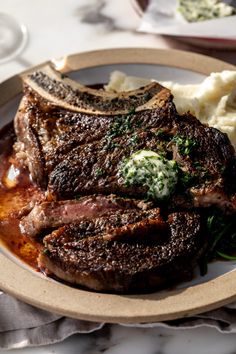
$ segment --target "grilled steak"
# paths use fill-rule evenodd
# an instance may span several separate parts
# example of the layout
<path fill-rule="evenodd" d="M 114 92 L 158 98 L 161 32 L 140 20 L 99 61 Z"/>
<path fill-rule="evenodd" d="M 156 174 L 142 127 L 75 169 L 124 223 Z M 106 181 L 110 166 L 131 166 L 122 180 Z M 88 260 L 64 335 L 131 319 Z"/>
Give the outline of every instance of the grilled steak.
<path fill-rule="evenodd" d="M 233 148 L 226 134 L 202 124 L 189 114 L 179 116 L 172 101 L 172 94 L 155 82 L 140 90 L 119 94 L 106 93 L 100 90 L 88 89 L 68 79 L 63 79 L 49 67 L 29 76 L 25 80 L 24 97 L 15 119 L 15 127 L 18 140 L 15 146 L 18 158 L 28 166 L 33 180 L 43 188 L 47 189 L 49 199 L 70 199 L 78 195 L 90 195 L 96 193 L 107 194 L 114 193 L 118 195 L 139 198 L 146 198 L 148 189 L 143 185 L 127 186 L 119 172 L 122 161 L 136 151 L 143 149 L 165 154 L 169 158 L 177 161 L 182 177 L 169 204 L 176 206 L 183 205 L 202 207 L 216 205 L 230 210 L 235 209 L 235 199 L 236 183 L 234 183 L 236 175 L 236 161 Z"/>
<path fill-rule="evenodd" d="M 152 204 L 139 200 L 118 198 L 114 195 L 107 196 L 95 195 L 94 196 L 84 197 L 77 200 L 73 200 L 53 202 L 44 202 L 35 205 L 28 215 L 21 220 L 20 225 L 21 232 L 33 239 L 51 230 L 73 222 L 78 222 L 82 220 L 91 220 L 99 216 L 108 215 L 117 211 L 121 212 L 128 209 L 144 210 L 149 209 Z"/>
<path fill-rule="evenodd" d="M 40 252 L 39 265 L 59 278 L 94 290 L 122 292 L 139 291 L 162 287 L 183 279 L 191 279 L 195 264 L 204 251 L 207 242 L 203 237 L 204 229 L 200 214 L 202 207 L 217 206 L 228 212 L 234 212 L 236 203 L 236 160 L 234 150 L 226 134 L 202 124 L 188 113 L 181 116 L 177 113 L 170 91 L 154 82 L 144 88 L 126 93 L 115 94 L 88 88 L 62 77 L 50 67 L 45 68 L 24 78 L 24 95 L 15 119 L 16 142 L 15 149 L 18 161 L 28 167 L 33 181 L 45 191 L 46 200 L 35 205 L 31 212 L 21 220 L 20 226 L 23 233 L 44 244 L 44 250 Z M 149 197 L 147 183 L 126 183 L 122 170 L 123 163 L 134 153 L 141 150 L 147 150 L 164 161 L 173 160 L 176 178 L 168 200 L 153 199 L 151 203 L 142 201 Z M 187 209 L 199 208 L 200 212 Z"/>
<path fill-rule="evenodd" d="M 40 266 L 44 268 L 49 272 L 66 281 L 99 291 L 127 292 L 134 291 L 145 291 L 162 287 L 192 277 L 193 268 L 204 249 L 204 244 L 199 214 L 189 212 L 183 212 L 170 214 L 166 222 L 159 216 L 159 209 L 147 211 L 127 211 L 123 213 L 118 212 L 108 217 L 101 217 L 90 221 L 70 224 L 60 228 L 44 239 L 45 247 L 40 256 Z"/>
<path fill-rule="evenodd" d="M 50 77 L 40 71 L 25 79 L 25 94 L 15 119 L 15 128 L 18 139 L 16 146 L 19 158 L 23 160 L 28 166 L 33 179 L 42 187 L 47 187 L 49 177 L 55 166 L 66 158 L 67 154 L 80 145 L 100 141 L 117 124 L 117 113 L 125 114 L 126 127 L 122 127 L 128 132 L 130 126 L 134 124 L 150 129 L 155 124 L 156 114 L 151 120 L 149 115 L 144 116 L 140 113 L 140 120 L 128 113 L 135 108 L 142 110 L 150 105 L 157 106 L 159 111 L 163 108 L 167 115 L 169 110 L 168 101 L 171 96 L 170 92 L 156 83 L 150 85 L 142 90 L 120 95 L 106 93 L 91 89 L 86 89 L 77 84 L 77 86 L 67 79 L 63 82 L 53 70 L 47 67 L 46 72 Z M 123 121 L 121 117 L 120 126 L 116 128 L 120 131 Z M 63 94 L 63 98 L 57 96 Z M 66 103 L 69 99 L 71 104 Z"/>

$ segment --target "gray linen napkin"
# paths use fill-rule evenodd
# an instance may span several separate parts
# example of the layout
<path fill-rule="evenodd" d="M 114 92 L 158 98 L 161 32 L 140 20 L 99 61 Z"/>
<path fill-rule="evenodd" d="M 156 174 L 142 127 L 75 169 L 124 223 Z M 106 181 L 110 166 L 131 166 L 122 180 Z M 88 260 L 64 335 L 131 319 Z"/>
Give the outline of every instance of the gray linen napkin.
<path fill-rule="evenodd" d="M 103 323 L 97 323 L 71 319 L 45 311 L 24 303 L 6 294 L 0 294 L 0 349 L 9 349 L 50 344 L 59 342 L 76 333 L 90 333 L 103 327 Z"/>
<path fill-rule="evenodd" d="M 101 329 L 105 323 L 97 323 L 73 319 L 47 312 L 26 304 L 6 294 L 0 294 L 0 349 L 9 349 L 43 345 L 59 342 L 72 335 L 78 333 L 90 333 Z M 155 323 L 135 324 L 136 325 L 119 324 L 123 326 L 144 327 L 146 328 L 161 327 L 180 329 L 186 329 L 204 326 L 213 327 L 221 332 L 236 333 L 236 306 L 231 306 L 227 307 L 223 307 L 216 310 L 192 317 L 178 320 Z"/>

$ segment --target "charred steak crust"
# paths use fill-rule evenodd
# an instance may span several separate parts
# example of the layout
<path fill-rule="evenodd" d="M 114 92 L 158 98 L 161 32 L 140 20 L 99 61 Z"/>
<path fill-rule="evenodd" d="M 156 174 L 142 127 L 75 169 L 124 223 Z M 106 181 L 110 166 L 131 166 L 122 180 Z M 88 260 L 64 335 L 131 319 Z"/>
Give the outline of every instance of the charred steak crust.
<path fill-rule="evenodd" d="M 235 209 L 235 204 L 231 200 L 236 191 L 236 160 L 234 148 L 231 144 L 227 135 L 214 128 L 206 126 L 197 121 L 196 118 L 189 114 L 185 114 L 177 119 L 176 129 L 176 133 L 182 140 L 196 142 L 192 150 L 190 155 L 184 154 L 177 145 L 174 149 L 174 158 L 183 169 L 191 175 L 195 177 L 195 185 L 191 186 L 191 194 L 194 199 L 194 207 L 215 205 L 222 206 L 222 209 L 228 208 Z"/>
<path fill-rule="evenodd" d="M 35 125 L 36 116 L 32 115 L 32 108 L 27 105 L 27 100 L 24 96 L 21 103 L 17 114 L 14 121 L 14 126 L 17 137 L 20 137 L 14 146 L 18 159 L 22 164 L 27 165 L 28 168 L 33 180 L 37 184 L 42 187 L 46 187 L 46 181 L 44 167 L 45 163 L 43 154 L 42 147 L 38 133 L 36 132 Z M 31 115 L 33 117 L 33 121 L 30 119 Z M 27 106 L 27 108 L 28 109 L 23 108 Z"/>
<path fill-rule="evenodd" d="M 226 135 L 215 129 L 202 124 L 194 117 L 189 114 L 179 116 L 176 111 L 170 91 L 154 84 L 145 88 L 120 95 L 104 93 L 100 90 L 88 89 L 68 79 L 63 79 L 49 67 L 25 78 L 25 95 L 15 119 L 17 138 L 16 148 L 17 154 L 29 168 L 32 178 L 38 185 L 47 190 L 49 198 L 56 200 L 72 198 L 77 194 L 86 195 L 97 193 L 107 194 L 114 193 L 119 195 L 140 198 L 146 197 L 147 188 L 142 186 L 127 186 L 119 172 L 122 161 L 136 151 L 143 149 L 167 153 L 167 158 L 176 160 L 186 180 L 186 173 L 190 183 L 178 187 L 169 203 L 177 208 L 179 204 L 194 207 L 205 207 L 216 205 L 231 211 L 235 211 L 235 188 L 236 161 L 233 147 Z M 95 102 L 99 101 L 103 107 L 98 109 L 81 103 L 86 94 L 93 96 Z M 117 103 L 123 110 L 129 100 L 130 106 L 121 115 Z M 106 104 L 113 101 L 114 106 Z M 134 97 L 138 98 L 134 105 Z M 146 100 L 144 105 L 142 100 Z"/>
<path fill-rule="evenodd" d="M 101 193 L 105 194 L 114 193 L 120 195 L 141 198 L 146 198 L 147 188 L 143 186 L 129 187 L 125 185 L 123 180 L 119 174 L 119 169 L 124 158 L 128 157 L 135 151 L 145 148 L 158 152 L 158 139 L 155 132 L 141 132 L 136 134 L 136 141 L 135 145 L 130 143 L 131 137 L 124 136 L 117 139 L 113 139 L 112 143 L 114 147 L 109 148 L 109 142 L 105 139 L 73 149 L 67 156 L 67 158 L 58 164 L 50 174 L 48 188 L 50 193 L 59 199 L 70 198 L 76 193 L 80 193 L 83 195 L 94 193 Z M 98 175 L 97 171 L 101 173 Z"/>
<path fill-rule="evenodd" d="M 40 251 L 44 247 L 40 252 L 39 265 L 62 280 L 99 291 L 125 292 L 144 291 L 165 286 L 192 277 L 194 267 L 204 251 L 207 243 L 200 214 L 202 208 L 215 205 L 228 212 L 235 212 L 236 200 L 236 159 L 234 150 L 226 134 L 202 124 L 190 114 L 178 115 L 170 91 L 155 83 L 134 91 L 118 94 L 87 88 L 60 75 L 48 66 L 24 78 L 24 95 L 15 119 L 15 129 L 17 137 L 15 147 L 17 160 L 27 166 L 34 182 L 46 191 L 46 201 L 35 205 L 31 212 L 21 220 L 20 227 L 22 232 L 38 243 Z M 158 208 L 154 208 L 158 201 L 147 203 L 136 199 L 144 200 L 147 196 L 147 186 L 126 184 L 121 169 L 123 161 L 139 150 L 150 150 L 157 153 L 165 159 L 176 161 L 178 174 L 175 188 L 167 203 L 159 201 L 158 206 L 165 207 L 164 214 L 169 216 L 163 219 Z"/>
<path fill-rule="evenodd" d="M 155 105 L 156 101 L 160 104 L 155 110 L 146 110 L 135 113 L 129 111 L 123 115 L 117 117 L 116 111 L 107 111 L 106 115 L 82 112 L 66 111 L 43 98 L 36 92 L 32 91 L 31 87 L 25 86 L 25 94 L 15 119 L 15 128 L 18 138 L 18 143 L 15 148 L 25 155 L 25 162 L 28 166 L 34 181 L 43 188 L 47 187 L 48 179 L 51 173 L 58 164 L 66 159 L 68 154 L 81 145 L 86 148 L 86 144 L 97 143 L 101 141 L 105 150 L 113 150 L 114 147 L 118 147 L 119 142 L 112 142 L 115 135 L 123 135 L 127 136 L 131 139 L 137 133 L 154 128 L 160 128 L 166 124 L 164 121 L 168 122 L 168 116 L 172 115 L 171 110 L 175 109 L 171 101 L 171 96 L 168 90 L 164 89 L 161 93 L 163 97 L 159 101 L 159 92 L 156 99 L 151 105 Z M 129 109 L 133 108 L 130 104 Z M 116 132 L 112 131 L 116 128 Z"/>
<path fill-rule="evenodd" d="M 192 212 L 182 212 L 170 214 L 166 222 L 159 216 L 159 211 L 152 210 L 138 213 L 132 212 L 122 214 L 115 214 L 112 218 L 101 217 L 88 222 L 67 225 L 63 227 L 44 238 L 45 247 L 40 256 L 40 265 L 60 278 L 66 281 L 99 291 L 112 291 L 119 292 L 142 291 L 159 288 L 180 280 L 191 278 L 193 269 L 204 248 L 203 232 L 199 215 Z"/>

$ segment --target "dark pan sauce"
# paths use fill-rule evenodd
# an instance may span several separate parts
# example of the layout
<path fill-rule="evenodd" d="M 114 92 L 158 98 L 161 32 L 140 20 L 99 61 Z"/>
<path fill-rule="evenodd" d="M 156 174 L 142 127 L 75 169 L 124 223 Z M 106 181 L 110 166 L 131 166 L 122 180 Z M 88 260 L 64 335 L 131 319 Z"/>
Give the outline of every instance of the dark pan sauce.
<path fill-rule="evenodd" d="M 27 169 L 20 168 L 18 167 L 14 158 L 13 146 L 15 139 L 12 122 L 0 130 L 0 239 L 2 244 L 16 256 L 37 270 L 37 265 L 38 249 L 26 237 L 21 234 L 19 227 L 19 221 L 27 207 L 32 200 L 32 197 L 40 199 L 42 192 L 31 183 Z"/>

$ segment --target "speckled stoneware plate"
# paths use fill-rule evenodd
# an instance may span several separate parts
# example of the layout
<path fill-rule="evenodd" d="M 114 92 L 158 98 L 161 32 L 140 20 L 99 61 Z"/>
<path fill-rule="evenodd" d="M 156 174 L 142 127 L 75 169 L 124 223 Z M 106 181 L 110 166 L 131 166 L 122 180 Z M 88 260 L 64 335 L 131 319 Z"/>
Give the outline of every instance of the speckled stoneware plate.
<path fill-rule="evenodd" d="M 203 277 L 197 275 L 192 282 L 181 284 L 178 288 L 144 295 L 118 295 L 97 293 L 78 289 L 68 286 L 46 277 L 30 268 L 8 251 L 5 246 L 1 244 L 0 261 L 0 289 L 26 302 L 44 309 L 72 317 L 86 320 L 117 323 L 121 322 L 126 323 L 151 322 L 175 319 L 196 314 L 202 312 L 213 309 L 236 300 L 236 262 L 215 262 L 210 264 L 207 276 Z M 58 60 L 53 61 L 57 69 L 68 73 L 71 78 L 78 80 L 84 84 L 95 84 L 107 81 L 112 70 L 121 70 L 131 75 L 136 75 L 159 80 L 172 80 L 182 83 L 198 83 L 212 71 L 220 71 L 225 69 L 236 70 L 235 67 L 221 61 L 200 55 L 173 50 L 143 49 L 126 49 L 128 48 L 97 51 L 66 56 Z M 20 75 L 11 78 L 0 85 L 0 125 L 2 126 L 13 119 L 21 96 L 21 82 Z"/>
<path fill-rule="evenodd" d="M 217 38 L 212 38 L 192 37 L 179 36 L 175 38 L 182 42 L 192 45 L 209 49 L 212 48 L 212 49 L 227 50 L 235 50 L 236 48 L 236 40 L 231 39 Z M 132 3 L 134 8 L 139 15 L 142 16 L 148 6 L 149 0 L 132 0 Z"/>

